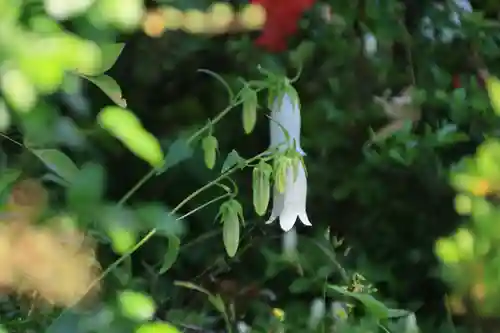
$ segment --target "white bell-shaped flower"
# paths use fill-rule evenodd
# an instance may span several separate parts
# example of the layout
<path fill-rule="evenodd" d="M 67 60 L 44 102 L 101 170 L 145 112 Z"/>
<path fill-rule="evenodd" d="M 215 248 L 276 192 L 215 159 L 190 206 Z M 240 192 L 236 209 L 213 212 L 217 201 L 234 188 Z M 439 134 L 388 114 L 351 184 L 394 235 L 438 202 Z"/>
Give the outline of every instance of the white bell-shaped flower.
<path fill-rule="evenodd" d="M 266 223 L 271 223 L 278 217 L 281 228 L 285 231 L 292 229 L 298 217 L 304 225 L 311 226 L 306 210 L 307 186 L 307 180 L 303 164 L 300 161 L 295 171 L 292 164 L 286 170 L 285 190 L 281 193 L 274 186 L 273 206 L 270 218 Z M 286 92 L 280 100 L 275 100 L 272 108 L 270 124 L 271 144 L 271 148 L 278 148 L 281 152 L 294 147 L 302 156 L 306 155 L 300 146 L 300 140 L 301 120 L 300 109 L 297 101 Z M 286 136 L 284 131 L 285 129 L 288 135 L 288 141 Z"/>

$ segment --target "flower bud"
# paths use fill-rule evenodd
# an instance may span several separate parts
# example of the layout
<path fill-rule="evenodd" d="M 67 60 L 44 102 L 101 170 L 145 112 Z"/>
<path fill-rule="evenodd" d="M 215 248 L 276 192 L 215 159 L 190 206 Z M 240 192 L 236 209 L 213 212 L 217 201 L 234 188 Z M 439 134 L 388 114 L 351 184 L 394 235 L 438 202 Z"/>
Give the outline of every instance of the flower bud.
<path fill-rule="evenodd" d="M 204 160 L 206 165 L 208 169 L 213 169 L 216 159 L 216 155 L 218 147 L 218 143 L 217 138 L 211 135 L 209 135 L 202 140 L 202 148 L 204 152 Z"/>
<path fill-rule="evenodd" d="M 243 127 L 246 134 L 250 134 L 253 130 L 255 126 L 257 117 L 257 108 L 258 100 L 257 93 L 253 90 L 247 87 L 244 87 L 242 92 L 243 104 L 243 111 L 242 115 Z"/>
<path fill-rule="evenodd" d="M 274 164 L 275 186 L 279 193 L 284 193 L 286 187 L 287 175 L 289 167 L 293 166 L 292 160 L 288 157 L 281 155 L 275 159 Z"/>
<path fill-rule="evenodd" d="M 223 242 L 227 253 L 229 257 L 234 257 L 237 251 L 239 245 L 240 233 L 240 222 L 244 222 L 242 206 L 238 201 L 234 199 L 230 199 L 221 205 L 219 212 L 220 219 L 223 224 Z"/>
<path fill-rule="evenodd" d="M 255 211 L 259 216 L 263 216 L 267 209 L 269 203 L 270 197 L 270 179 L 272 172 L 272 167 L 262 160 L 253 170 L 253 203 Z"/>

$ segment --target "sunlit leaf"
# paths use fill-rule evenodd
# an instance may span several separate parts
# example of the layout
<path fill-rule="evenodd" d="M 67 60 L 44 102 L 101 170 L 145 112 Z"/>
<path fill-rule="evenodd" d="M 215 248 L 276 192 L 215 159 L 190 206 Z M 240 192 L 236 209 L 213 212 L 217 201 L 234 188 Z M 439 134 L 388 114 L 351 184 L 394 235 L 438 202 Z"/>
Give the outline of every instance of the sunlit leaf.
<path fill-rule="evenodd" d="M 125 45 L 124 43 L 114 43 L 110 44 L 101 45 L 101 65 L 97 68 L 92 68 L 92 70 L 82 70 L 80 67 L 78 70 L 79 73 L 88 76 L 95 76 L 100 75 L 109 70 L 115 63 L 122 51 Z"/>
<path fill-rule="evenodd" d="M 105 75 L 101 75 L 99 76 L 82 76 L 85 78 L 95 84 L 99 88 L 115 103 L 119 106 L 124 108 L 128 105 L 125 99 L 123 99 L 122 94 L 121 88 L 115 80 L 109 76 Z"/>
<path fill-rule="evenodd" d="M 490 99 L 492 107 L 494 111 L 497 115 L 500 115 L 500 80 L 497 78 L 493 76 L 488 76 L 486 80 L 486 85 Z"/>
<path fill-rule="evenodd" d="M 70 184 L 74 181 L 75 177 L 77 177 L 80 170 L 69 157 L 60 151 L 55 149 L 33 149 L 32 151 L 48 168 L 54 172 L 64 180 Z"/>
<path fill-rule="evenodd" d="M 168 237 L 168 248 L 166 253 L 164 256 L 163 260 L 162 265 L 159 271 L 160 274 L 163 274 L 169 270 L 175 262 L 176 261 L 179 254 L 180 248 L 180 239 L 175 236 L 171 235 L 169 236 Z"/>
<path fill-rule="evenodd" d="M 119 294 L 118 299 L 120 307 L 122 314 L 131 319 L 140 320 L 148 320 L 152 318 L 156 310 L 156 306 L 154 301 L 151 297 L 147 295 L 142 293 L 129 290 L 125 290 Z"/>
<path fill-rule="evenodd" d="M 164 322 L 155 322 L 153 323 L 149 323 L 143 324 L 134 332 L 139 333 L 181 333 L 176 327 L 168 323 Z"/>
<path fill-rule="evenodd" d="M 125 109 L 113 106 L 108 106 L 101 111 L 98 116 L 98 120 L 101 126 L 122 142 L 130 151 L 156 168 L 162 167 L 164 162 L 164 156 L 159 141 L 151 134 L 144 129 L 139 121 L 133 113 Z"/>

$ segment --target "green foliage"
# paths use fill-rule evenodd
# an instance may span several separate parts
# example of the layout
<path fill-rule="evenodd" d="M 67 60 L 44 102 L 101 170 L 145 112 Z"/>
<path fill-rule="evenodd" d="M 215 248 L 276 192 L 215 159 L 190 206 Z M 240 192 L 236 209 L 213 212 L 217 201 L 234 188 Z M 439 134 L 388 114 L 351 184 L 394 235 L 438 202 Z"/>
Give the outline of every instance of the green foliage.
<path fill-rule="evenodd" d="M 289 39 L 289 51 L 273 55 L 251 43 L 248 32 L 215 36 L 215 31 L 201 33 L 207 22 L 237 19 L 242 11 L 219 4 L 218 14 L 210 1 L 156 1 L 161 11 L 146 9 L 142 0 L 58 1 L 52 0 L 0 1 L 0 125 L 2 140 L 0 191 L 2 218 L 0 241 L 1 330 L 8 332 L 41 331 L 50 333 L 211 331 L 222 325 L 227 333 L 239 333 L 244 321 L 255 332 L 455 332 L 454 315 L 472 318 L 469 329 L 475 331 L 484 318 L 496 317 L 500 308 L 498 283 L 500 151 L 499 132 L 500 82 L 496 77 L 500 52 L 498 19 L 487 19 L 500 8 L 491 3 L 478 5 L 476 13 L 461 13 L 461 25 L 448 18 L 452 5 L 441 9 L 424 1 L 415 8 L 416 21 L 427 15 L 434 32 L 419 31 L 405 24 L 402 2 L 318 2 L 300 21 L 301 32 Z M 300 162 L 306 171 L 307 211 L 314 226 L 307 229 L 297 226 L 285 233 L 263 223 L 271 202 L 277 217 L 302 213 L 301 188 L 288 185 L 290 169 L 297 180 Z M 302 114 L 298 134 L 269 118 L 269 112 L 286 95 Z M 72 276 L 66 264 L 47 269 L 51 248 L 50 241 L 79 267 L 98 261 L 86 276 Z M 301 146 L 268 147 L 268 126 L 280 126 L 287 141 L 302 134 Z M 55 307 L 54 294 L 64 293 L 65 304 Z M 41 290 L 25 287 L 35 280 Z M 485 90 L 477 77 L 485 79 Z"/>

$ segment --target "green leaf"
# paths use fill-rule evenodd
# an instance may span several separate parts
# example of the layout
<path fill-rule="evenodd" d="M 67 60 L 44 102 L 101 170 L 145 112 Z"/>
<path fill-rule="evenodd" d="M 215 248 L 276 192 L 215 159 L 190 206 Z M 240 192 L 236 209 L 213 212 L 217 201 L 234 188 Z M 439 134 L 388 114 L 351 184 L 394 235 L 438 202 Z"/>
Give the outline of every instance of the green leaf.
<path fill-rule="evenodd" d="M 159 203 L 148 203 L 140 206 L 135 210 L 135 214 L 138 220 L 140 220 L 140 225 L 146 230 L 156 229 L 158 235 L 171 236 L 180 236 L 184 231 L 184 226 L 181 219 L 177 215 L 173 214 L 169 208 Z"/>
<path fill-rule="evenodd" d="M 182 287 L 188 289 L 197 291 L 202 293 L 208 296 L 212 296 L 212 294 L 207 290 L 201 287 L 190 282 L 184 281 L 175 281 L 174 284 L 176 286 Z"/>
<path fill-rule="evenodd" d="M 497 77 L 489 76 L 486 80 L 486 85 L 491 104 L 494 111 L 497 115 L 500 115 L 500 81 Z"/>
<path fill-rule="evenodd" d="M 124 43 L 113 43 L 111 44 L 106 44 L 100 46 L 102 57 L 101 66 L 92 71 L 83 71 L 80 69 L 77 71 L 81 74 L 88 76 L 95 76 L 100 75 L 109 70 L 115 64 L 125 45 Z"/>
<path fill-rule="evenodd" d="M 192 157 L 194 153 L 194 151 L 186 140 L 179 138 L 172 143 L 169 147 L 167 153 L 164 166 L 158 172 L 159 175 L 164 172 L 168 169 Z"/>
<path fill-rule="evenodd" d="M 111 77 L 106 75 L 102 75 L 98 76 L 81 76 L 93 83 L 105 93 L 114 103 L 123 108 L 127 107 L 127 103 L 125 99 L 123 99 L 121 89 L 117 82 Z"/>
<path fill-rule="evenodd" d="M 166 322 L 155 322 L 153 323 L 149 323 L 143 324 L 134 332 L 139 333 L 181 333 L 176 327 Z"/>
<path fill-rule="evenodd" d="M 92 210 L 95 206 L 99 205 L 103 197 L 105 180 L 105 175 L 103 167 L 97 164 L 91 162 L 84 164 L 78 174 L 70 185 L 66 193 L 67 202 L 69 206 L 81 212 L 85 212 L 87 210 Z"/>
<path fill-rule="evenodd" d="M 45 331 L 45 333 L 65 333 L 69 332 L 78 333 L 83 333 L 83 331 L 80 324 L 81 320 L 81 315 L 78 314 L 69 310 L 65 310 L 60 316 L 55 319 Z"/>
<path fill-rule="evenodd" d="M 80 171 L 71 159 L 66 155 L 60 151 L 55 149 L 33 149 L 32 152 L 35 155 L 51 170 L 59 176 L 64 180 L 70 184 L 75 180 L 78 175 Z"/>
<path fill-rule="evenodd" d="M 225 160 L 222 167 L 221 172 L 221 173 L 225 173 L 226 172 L 233 167 L 237 165 L 243 165 L 246 161 L 240 156 L 236 150 L 232 150 L 228 155 Z"/>
<path fill-rule="evenodd" d="M 21 174 L 21 171 L 14 169 L 6 169 L 2 171 L 0 175 L 0 193 L 2 193 L 13 183 L 18 179 Z"/>
<path fill-rule="evenodd" d="M 309 290 L 313 284 L 309 279 L 305 278 L 298 278 L 293 281 L 293 282 L 289 287 L 290 292 L 295 294 L 296 293 L 301 293 L 305 292 Z"/>
<path fill-rule="evenodd" d="M 209 302 L 221 313 L 225 313 L 225 305 L 223 300 L 221 296 L 219 295 L 215 295 L 217 296 L 210 295 L 208 298 Z"/>
<path fill-rule="evenodd" d="M 112 67 L 116 62 L 122 51 L 125 46 L 125 43 L 111 43 L 113 44 L 109 44 L 103 45 L 101 46 L 102 56 L 102 60 L 101 73 L 96 73 L 99 74 L 103 73 L 105 72 L 112 68 Z"/>
<path fill-rule="evenodd" d="M 153 299 L 149 296 L 142 293 L 137 292 L 129 290 L 125 290 L 119 294 L 118 299 L 121 311 L 126 317 L 131 319 L 143 321 L 144 320 L 148 320 L 152 318 L 156 310 L 156 305 Z"/>
<path fill-rule="evenodd" d="M 176 261 L 180 251 L 180 239 L 175 236 L 171 235 L 169 236 L 168 237 L 168 247 L 167 252 L 164 257 L 162 265 L 159 271 L 159 274 L 163 274 L 169 270 L 175 262 Z"/>
<path fill-rule="evenodd" d="M 98 120 L 101 126 L 122 142 L 131 152 L 151 165 L 156 168 L 162 167 L 164 163 L 164 156 L 159 141 L 151 134 L 143 128 L 139 120 L 133 113 L 128 110 L 113 106 L 107 106 L 98 114 Z"/>
<path fill-rule="evenodd" d="M 389 318 L 390 311 L 388 307 L 387 307 L 381 302 L 376 299 L 371 295 L 364 293 L 360 293 L 350 292 L 338 286 L 330 285 L 328 287 L 343 295 L 351 297 L 356 299 L 364 305 L 367 311 L 368 311 L 378 319 L 385 319 Z"/>

